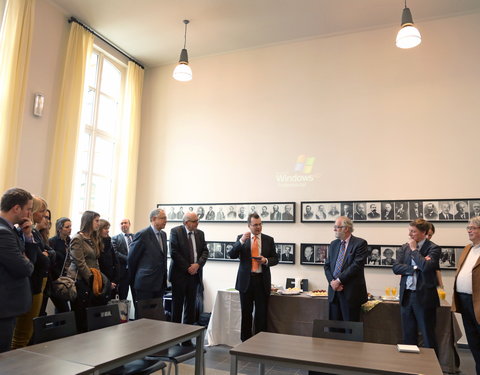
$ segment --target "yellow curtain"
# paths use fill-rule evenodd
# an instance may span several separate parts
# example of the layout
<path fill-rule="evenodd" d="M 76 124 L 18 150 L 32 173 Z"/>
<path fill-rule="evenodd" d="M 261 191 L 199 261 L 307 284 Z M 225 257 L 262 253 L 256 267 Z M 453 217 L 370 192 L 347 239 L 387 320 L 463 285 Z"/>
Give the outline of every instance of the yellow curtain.
<path fill-rule="evenodd" d="M 125 184 L 118 184 L 124 187 L 124 192 L 119 192 L 118 196 L 123 205 L 124 217 L 134 219 L 137 175 L 139 145 L 141 121 L 141 105 L 143 84 L 144 70 L 136 64 L 130 61 L 128 64 L 125 94 L 124 109 L 124 128 L 128 135 L 125 139 L 128 139 L 127 152 L 121 154 L 125 157 L 119 165 L 126 165 L 125 173 L 120 177 L 120 181 L 125 181 Z"/>
<path fill-rule="evenodd" d="M 35 0 L 7 0 L 4 17 L 0 34 L 0 193 L 16 184 L 16 172 L 17 168 L 19 139 L 21 134 L 26 87 L 35 14 Z"/>
<path fill-rule="evenodd" d="M 79 136 L 86 67 L 87 61 L 91 54 L 94 38 L 92 34 L 76 23 L 72 21 L 68 42 L 63 72 L 54 138 L 50 167 L 47 198 L 48 203 L 54 217 L 69 216 L 71 211 L 71 201 L 74 178 L 74 172 L 77 144 Z"/>

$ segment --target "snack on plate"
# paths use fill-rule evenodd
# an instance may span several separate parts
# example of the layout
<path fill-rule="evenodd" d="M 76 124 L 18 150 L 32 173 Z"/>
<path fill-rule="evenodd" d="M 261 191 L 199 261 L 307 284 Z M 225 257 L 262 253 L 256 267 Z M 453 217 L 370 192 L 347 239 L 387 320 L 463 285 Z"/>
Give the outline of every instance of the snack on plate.
<path fill-rule="evenodd" d="M 328 294 L 326 290 L 314 290 L 309 293 L 312 296 L 327 296 Z"/>

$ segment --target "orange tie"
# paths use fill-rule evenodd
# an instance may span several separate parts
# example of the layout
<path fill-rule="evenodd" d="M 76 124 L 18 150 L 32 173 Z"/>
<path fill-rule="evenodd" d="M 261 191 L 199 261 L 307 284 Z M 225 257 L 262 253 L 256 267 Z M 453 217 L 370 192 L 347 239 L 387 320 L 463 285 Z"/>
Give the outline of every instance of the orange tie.
<path fill-rule="evenodd" d="M 251 246 L 251 251 L 252 257 L 258 257 L 259 255 L 259 250 L 257 238 L 255 235 L 253 238 L 253 242 Z M 254 259 L 252 259 L 252 272 L 256 272 L 257 271 L 259 267 L 258 262 Z"/>

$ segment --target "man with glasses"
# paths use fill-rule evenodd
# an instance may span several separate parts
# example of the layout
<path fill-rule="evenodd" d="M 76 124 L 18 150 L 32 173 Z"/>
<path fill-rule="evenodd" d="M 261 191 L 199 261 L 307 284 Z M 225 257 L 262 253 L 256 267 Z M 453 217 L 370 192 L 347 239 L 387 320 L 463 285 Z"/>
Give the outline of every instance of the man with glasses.
<path fill-rule="evenodd" d="M 472 242 L 465 247 L 458 261 L 458 266 L 454 285 L 455 285 L 452 303 L 452 311 L 461 313 L 468 344 L 474 358 L 476 365 L 476 373 L 480 374 L 480 305 L 479 301 L 480 289 L 480 268 L 475 266 L 479 263 L 480 253 L 480 216 L 476 216 L 471 219 L 467 227 L 468 238 Z"/>
<path fill-rule="evenodd" d="M 267 330 L 267 312 L 268 300 L 271 289 L 271 280 L 270 267 L 275 266 L 279 261 L 275 246 L 274 239 L 268 235 L 262 234 L 262 221 L 259 215 L 255 213 L 248 216 L 248 224 L 249 230 L 242 235 L 238 236 L 233 248 L 229 252 L 230 259 L 235 259 L 240 258 L 239 266 L 235 288 L 239 291 L 241 307 L 241 340 L 244 341 L 252 337 L 252 314 L 255 305 L 255 315 L 254 319 L 255 333 Z"/>
<path fill-rule="evenodd" d="M 367 301 L 367 292 L 364 274 L 364 265 L 366 260 L 368 243 L 365 240 L 352 235 L 353 229 L 353 225 L 352 220 L 344 216 L 337 218 L 334 226 L 334 230 L 336 239 L 332 241 L 328 249 L 328 256 L 324 268 L 325 274 L 329 284 L 328 292 L 329 308 L 329 320 L 354 321 L 360 321 L 360 306 Z"/>
<path fill-rule="evenodd" d="M 197 230 L 199 219 L 196 213 L 191 212 L 184 215 L 183 220 L 183 225 L 172 228 L 170 234 L 170 241 L 171 259 L 169 276 L 169 280 L 172 285 L 172 322 L 182 323 L 182 313 L 183 313 L 183 324 L 193 324 L 199 320 L 195 310 L 198 293 L 203 299 L 202 270 L 209 256 L 209 251 L 205 239 L 204 231 Z M 189 342 L 183 344 L 191 344 Z"/>
<path fill-rule="evenodd" d="M 424 347 L 436 348 L 435 332 L 436 316 L 436 309 L 439 305 L 439 299 L 437 291 L 437 279 L 436 272 L 438 268 L 441 249 L 438 245 L 428 240 L 427 235 L 431 225 L 423 219 L 417 219 L 409 223 L 409 240 L 397 252 L 397 259 L 392 269 L 395 275 L 401 275 L 400 286 L 400 307 L 403 337 L 403 343 L 409 345 L 418 345 L 418 330 L 422 333 Z"/>

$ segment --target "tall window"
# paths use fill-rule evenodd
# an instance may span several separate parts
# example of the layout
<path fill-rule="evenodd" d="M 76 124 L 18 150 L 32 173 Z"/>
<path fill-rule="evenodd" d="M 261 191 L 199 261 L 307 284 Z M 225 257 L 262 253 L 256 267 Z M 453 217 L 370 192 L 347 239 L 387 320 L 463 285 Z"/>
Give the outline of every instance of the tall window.
<path fill-rule="evenodd" d="M 120 144 L 122 103 L 125 83 L 126 67 L 121 63 L 115 60 L 103 51 L 95 47 L 87 67 L 85 95 L 82 111 L 82 119 L 78 149 L 75 176 L 75 186 L 73 200 L 74 225 L 78 227 L 80 223 L 80 216 L 86 210 L 92 210 L 97 212 L 104 218 L 111 221 L 115 216 L 115 203 L 118 169 L 117 171 Z"/>

